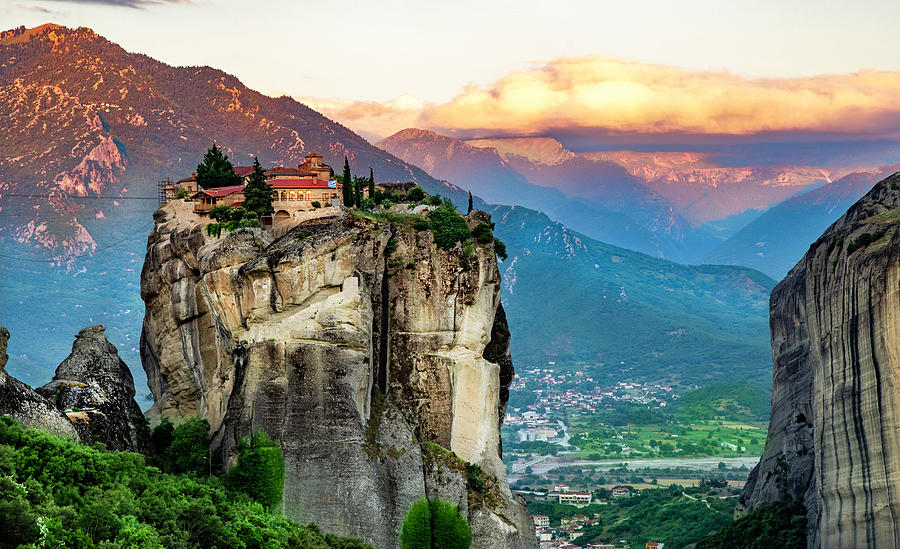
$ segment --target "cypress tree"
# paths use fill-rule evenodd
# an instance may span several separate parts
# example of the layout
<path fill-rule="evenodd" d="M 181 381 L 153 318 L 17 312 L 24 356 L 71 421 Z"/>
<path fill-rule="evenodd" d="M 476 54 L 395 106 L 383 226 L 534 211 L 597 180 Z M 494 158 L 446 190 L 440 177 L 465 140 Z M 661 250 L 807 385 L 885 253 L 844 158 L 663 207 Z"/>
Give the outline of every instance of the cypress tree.
<path fill-rule="evenodd" d="M 473 209 L 473 197 L 471 191 L 469 191 L 468 196 L 468 208 L 467 215 L 471 213 Z"/>
<path fill-rule="evenodd" d="M 357 177 L 354 181 L 354 187 L 353 185 L 354 193 L 354 202 L 356 207 L 360 206 L 362 198 L 362 187 L 366 182 L 365 178 Z"/>
<path fill-rule="evenodd" d="M 267 183 L 265 173 L 256 157 L 254 160 L 254 171 L 250 176 L 247 184 L 244 189 L 243 193 L 245 197 L 243 206 L 248 211 L 252 212 L 258 217 L 274 214 L 274 209 L 272 204 L 274 191 L 271 186 Z"/>
<path fill-rule="evenodd" d="M 202 163 L 197 166 L 196 177 L 198 186 L 205 189 L 228 186 L 237 185 L 241 184 L 242 180 L 234 171 L 234 167 L 232 163 L 217 146 L 214 142 L 212 146 L 205 154 Z"/>
<path fill-rule="evenodd" d="M 352 184 L 352 178 L 348 159 L 345 154 L 345 161 L 342 179 L 342 194 L 344 206 L 348 208 L 354 206 L 354 196 Z"/>
<path fill-rule="evenodd" d="M 375 190 L 374 177 L 373 169 L 370 166 L 370 174 L 368 182 L 368 198 L 374 199 Z"/>

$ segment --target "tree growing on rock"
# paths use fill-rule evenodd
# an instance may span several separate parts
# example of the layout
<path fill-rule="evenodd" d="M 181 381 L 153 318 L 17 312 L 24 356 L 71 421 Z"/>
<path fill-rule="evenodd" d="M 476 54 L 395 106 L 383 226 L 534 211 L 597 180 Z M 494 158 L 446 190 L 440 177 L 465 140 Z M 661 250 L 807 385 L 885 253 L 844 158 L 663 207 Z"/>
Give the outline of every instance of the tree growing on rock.
<path fill-rule="evenodd" d="M 281 501 L 284 484 L 284 461 L 282 453 L 277 444 L 262 431 L 257 431 L 241 441 L 238 447 L 238 460 L 228 473 L 228 482 L 235 489 L 243 492 L 269 509 L 273 509 Z"/>
<path fill-rule="evenodd" d="M 258 217 L 270 215 L 274 214 L 273 201 L 274 190 L 267 182 L 265 173 L 257 157 L 254 160 L 254 172 L 248 177 L 248 182 L 243 191 L 244 197 L 243 207 L 248 211 L 253 212 Z"/>
<path fill-rule="evenodd" d="M 202 163 L 197 166 L 196 178 L 198 186 L 205 189 L 237 185 L 241 184 L 242 180 L 234 171 L 234 167 L 232 163 L 218 146 L 214 142 L 212 146 L 205 154 Z"/>

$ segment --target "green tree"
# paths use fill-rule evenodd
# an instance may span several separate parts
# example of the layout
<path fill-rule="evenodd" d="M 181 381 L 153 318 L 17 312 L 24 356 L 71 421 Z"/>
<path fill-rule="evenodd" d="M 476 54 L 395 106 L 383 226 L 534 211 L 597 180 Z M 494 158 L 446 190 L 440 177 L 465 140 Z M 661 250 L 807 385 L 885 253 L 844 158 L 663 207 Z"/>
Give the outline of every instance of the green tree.
<path fill-rule="evenodd" d="M 370 175 L 368 181 L 368 198 L 374 198 L 375 190 L 374 173 L 372 168 L 370 166 Z"/>
<path fill-rule="evenodd" d="M 209 469 L 209 441 L 208 437 L 210 426 L 206 419 L 192 418 L 174 429 L 172 442 L 168 449 L 167 453 L 172 465 L 174 472 L 193 472 L 199 475 L 207 474 Z"/>
<path fill-rule="evenodd" d="M 431 549 L 432 544 L 431 533 L 431 516 L 429 502 L 423 498 L 415 502 L 408 512 L 402 526 L 401 535 L 401 549 Z"/>
<path fill-rule="evenodd" d="M 352 184 L 352 178 L 348 159 L 345 154 L 345 160 L 342 179 L 342 196 L 345 207 L 353 207 L 354 203 L 354 194 Z"/>
<path fill-rule="evenodd" d="M 470 528 L 465 518 L 460 515 L 458 506 L 447 501 L 437 499 L 429 501 L 431 516 L 431 527 L 432 549 L 468 549 L 472 541 L 472 536 Z"/>
<path fill-rule="evenodd" d="M 238 447 L 238 460 L 228 473 L 228 481 L 233 488 L 243 492 L 269 509 L 273 508 L 281 501 L 284 483 L 284 461 L 282 453 L 277 444 L 262 431 L 257 431 L 241 441 Z"/>
<path fill-rule="evenodd" d="M 197 182 L 200 187 L 205 189 L 235 185 L 241 184 L 242 180 L 234 171 L 234 167 L 232 163 L 218 146 L 214 142 L 212 147 L 207 151 L 203 159 L 202 163 L 197 166 Z"/>
<path fill-rule="evenodd" d="M 471 530 L 465 518 L 460 515 L 458 506 L 447 501 L 436 499 L 430 501 L 423 498 L 413 504 L 404 521 L 401 533 L 401 549 L 467 549 L 471 546 L 472 537 Z"/>
<path fill-rule="evenodd" d="M 257 158 L 254 159 L 254 172 L 248 177 L 248 182 L 243 191 L 244 197 L 243 207 L 248 211 L 252 212 L 258 217 L 270 215 L 274 214 L 274 209 L 272 205 L 273 201 L 274 190 L 267 182 L 265 173 Z"/>
<path fill-rule="evenodd" d="M 405 197 L 407 201 L 416 203 L 421 201 L 427 198 L 427 194 L 421 187 L 417 185 L 411 189 L 407 192 Z"/>
<path fill-rule="evenodd" d="M 354 183 L 353 187 L 354 191 L 354 205 L 358 207 L 362 200 L 362 190 L 363 186 L 367 184 L 367 179 L 363 177 L 354 177 Z"/>
<path fill-rule="evenodd" d="M 471 191 L 469 191 L 468 194 L 468 206 L 467 215 L 471 213 L 473 209 L 473 197 Z"/>
<path fill-rule="evenodd" d="M 431 223 L 431 227 L 434 237 L 435 243 L 442 248 L 449 250 L 453 248 L 457 242 L 463 242 L 470 238 L 471 233 L 465 220 L 454 208 L 443 205 L 427 214 Z"/>

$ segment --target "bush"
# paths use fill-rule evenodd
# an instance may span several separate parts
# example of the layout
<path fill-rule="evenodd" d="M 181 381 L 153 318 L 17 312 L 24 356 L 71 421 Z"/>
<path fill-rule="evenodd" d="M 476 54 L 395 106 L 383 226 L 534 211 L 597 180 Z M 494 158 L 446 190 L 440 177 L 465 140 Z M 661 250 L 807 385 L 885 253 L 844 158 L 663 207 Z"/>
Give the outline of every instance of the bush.
<path fill-rule="evenodd" d="M 472 235 L 479 244 L 486 244 L 492 242 L 494 238 L 492 232 L 495 224 L 481 221 L 472 231 Z"/>
<path fill-rule="evenodd" d="M 471 546 L 472 536 L 467 520 L 460 515 L 457 505 L 439 499 L 429 501 L 431 516 L 432 549 L 467 549 Z"/>
<path fill-rule="evenodd" d="M 442 203 L 442 199 L 441 195 L 437 194 L 433 195 L 428 198 L 428 204 L 432 206 L 440 206 Z"/>
<path fill-rule="evenodd" d="M 413 223 L 413 228 L 417 231 L 421 231 L 430 229 L 430 224 L 427 219 L 423 218 L 417 218 Z"/>
<path fill-rule="evenodd" d="M 494 240 L 494 251 L 497 257 L 502 260 L 507 260 L 508 256 L 505 244 L 502 241 L 495 237 Z"/>
<path fill-rule="evenodd" d="M 847 251 L 848 255 L 851 254 L 858 249 L 865 247 L 875 242 L 884 236 L 886 230 L 880 230 L 874 233 L 865 233 L 850 242 L 847 247 Z"/>
<path fill-rule="evenodd" d="M 318 201 L 312 201 L 311 204 L 311 206 L 315 209 L 321 208 L 322 206 L 320 202 Z"/>
<path fill-rule="evenodd" d="M 432 211 L 427 214 L 430 220 L 431 229 L 434 235 L 435 243 L 442 248 L 447 250 L 451 249 L 459 242 L 465 241 L 469 238 L 471 233 L 465 220 L 456 210 L 442 206 Z"/>
<path fill-rule="evenodd" d="M 365 211 L 370 211 L 374 209 L 376 205 L 374 198 L 363 198 L 359 205 L 359 209 Z"/>
<path fill-rule="evenodd" d="M 401 533 L 401 549 L 467 549 L 471 546 L 472 536 L 470 528 L 465 518 L 460 515 L 458 506 L 447 501 L 436 499 L 429 501 L 423 498 L 413 504 L 404 521 Z"/>
<path fill-rule="evenodd" d="M 277 444 L 273 441 L 262 431 L 257 431 L 241 441 L 238 447 L 238 460 L 228 473 L 228 481 L 231 487 L 246 494 L 269 509 L 274 508 L 281 501 L 284 483 L 284 461 L 282 453 Z"/>
<path fill-rule="evenodd" d="M 177 192 L 176 193 L 176 198 L 179 199 L 183 199 L 188 197 L 188 193 L 187 189 L 183 188 L 179 188 Z"/>
<path fill-rule="evenodd" d="M 405 196 L 405 200 L 411 202 L 419 202 L 427 198 L 427 193 L 419 186 L 415 186 L 407 192 Z"/>
<path fill-rule="evenodd" d="M 193 472 L 199 475 L 207 474 L 210 468 L 209 459 L 209 435 L 210 425 L 206 419 L 192 418 L 173 429 L 173 439 L 167 451 L 167 456 L 172 466 L 172 471 L 178 473 Z"/>
<path fill-rule="evenodd" d="M 408 512 L 402 526 L 401 535 L 401 549 L 431 549 L 432 544 L 431 533 L 431 516 L 429 504 L 427 500 L 423 498 L 415 502 Z"/>

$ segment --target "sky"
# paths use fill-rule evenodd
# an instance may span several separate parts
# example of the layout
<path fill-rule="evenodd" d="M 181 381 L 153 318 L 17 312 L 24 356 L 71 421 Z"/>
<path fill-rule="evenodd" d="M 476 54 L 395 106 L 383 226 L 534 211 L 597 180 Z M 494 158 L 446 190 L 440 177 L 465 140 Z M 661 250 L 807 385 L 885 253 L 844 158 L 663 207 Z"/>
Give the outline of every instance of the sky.
<path fill-rule="evenodd" d="M 413 124 L 461 136 L 545 134 L 560 125 L 586 132 L 657 134 L 851 133 L 867 137 L 884 137 L 898 128 L 900 55 L 895 24 L 900 18 L 898 0 L 826 1 L 711 1 L 703 0 L 563 1 L 550 3 L 541 0 L 425 2 L 386 0 L 380 2 L 279 0 L 0 0 L 0 27 L 35 26 L 48 22 L 88 27 L 126 48 L 174 65 L 209 65 L 238 76 L 247 86 L 267 94 L 296 96 L 373 140 Z"/>

